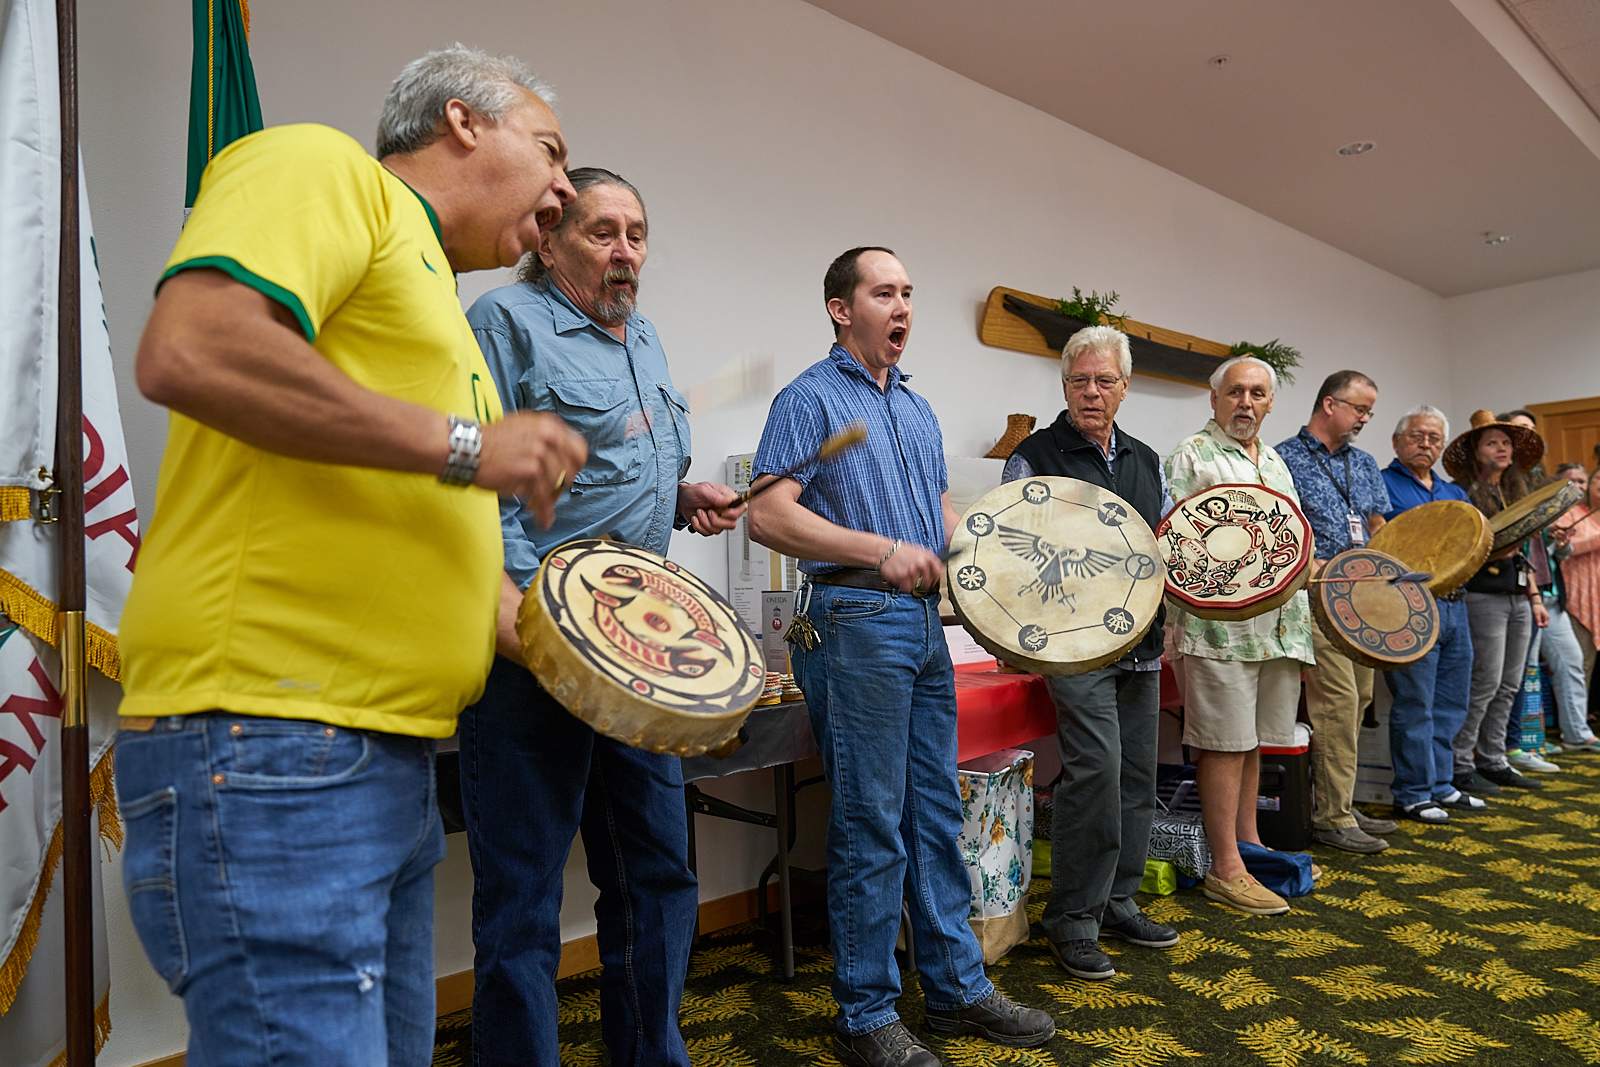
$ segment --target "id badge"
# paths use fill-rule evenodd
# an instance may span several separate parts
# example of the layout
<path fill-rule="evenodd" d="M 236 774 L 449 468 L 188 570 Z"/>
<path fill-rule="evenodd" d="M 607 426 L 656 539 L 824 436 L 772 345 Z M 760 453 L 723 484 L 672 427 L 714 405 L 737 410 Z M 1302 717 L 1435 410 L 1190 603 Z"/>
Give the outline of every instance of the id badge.
<path fill-rule="evenodd" d="M 1364 519 L 1352 513 L 1347 515 L 1347 519 L 1350 537 L 1353 546 L 1359 547 L 1367 543 L 1366 525 Z"/>

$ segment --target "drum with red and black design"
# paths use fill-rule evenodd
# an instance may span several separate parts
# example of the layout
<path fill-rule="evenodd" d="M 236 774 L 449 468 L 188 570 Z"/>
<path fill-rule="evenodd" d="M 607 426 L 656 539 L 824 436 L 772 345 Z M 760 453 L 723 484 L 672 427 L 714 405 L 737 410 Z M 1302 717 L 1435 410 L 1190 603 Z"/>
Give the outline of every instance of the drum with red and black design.
<path fill-rule="evenodd" d="M 1412 571 L 1403 561 L 1368 547 L 1358 547 L 1334 556 L 1311 583 L 1311 604 L 1316 622 L 1330 642 L 1349 659 L 1374 669 L 1387 670 L 1406 666 L 1425 656 L 1433 648 L 1439 636 L 1440 620 L 1435 600 L 1426 583 L 1431 575 Z"/>
<path fill-rule="evenodd" d="M 1293 498 L 1261 485 L 1221 482 L 1182 500 L 1162 521 L 1155 531 L 1166 566 L 1166 595 L 1179 607 L 1202 618 L 1230 621 L 1244 620 L 1272 611 L 1288 602 L 1310 577 L 1314 542 L 1311 527 Z"/>
<path fill-rule="evenodd" d="M 692 757 L 730 742 L 761 695 L 766 675 L 757 641 L 735 611 L 715 590 L 677 564 L 639 548 L 612 541 L 591 539 L 567 542 L 547 554 L 518 611 L 517 626 L 525 661 L 542 686 L 574 715 L 605 736 L 648 751 Z"/>

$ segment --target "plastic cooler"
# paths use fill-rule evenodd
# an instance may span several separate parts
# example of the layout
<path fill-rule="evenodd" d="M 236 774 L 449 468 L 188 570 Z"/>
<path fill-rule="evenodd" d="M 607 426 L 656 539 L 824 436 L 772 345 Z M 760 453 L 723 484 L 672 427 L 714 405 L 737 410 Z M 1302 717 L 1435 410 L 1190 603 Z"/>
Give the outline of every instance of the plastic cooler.
<path fill-rule="evenodd" d="M 1290 746 L 1261 746 L 1260 783 L 1258 793 L 1257 826 L 1262 842 L 1269 847 L 1285 851 L 1304 850 L 1312 845 L 1312 807 L 1310 787 L 1310 729 L 1303 723 L 1296 723 L 1294 744 Z"/>

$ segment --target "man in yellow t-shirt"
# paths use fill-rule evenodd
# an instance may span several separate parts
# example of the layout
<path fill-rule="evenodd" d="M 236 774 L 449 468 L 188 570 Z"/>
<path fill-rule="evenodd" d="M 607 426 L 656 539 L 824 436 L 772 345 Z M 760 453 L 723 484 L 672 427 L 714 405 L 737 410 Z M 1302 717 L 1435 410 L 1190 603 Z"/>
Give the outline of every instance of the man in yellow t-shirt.
<path fill-rule="evenodd" d="M 118 748 L 118 788 L 129 831 L 123 869 L 132 917 L 151 962 L 186 1004 L 192 1063 L 428 1064 L 433 1046 L 432 869 L 445 852 L 432 781 L 434 739 L 452 733 L 457 712 L 481 693 L 493 653 L 502 560 L 496 493 L 520 497 L 548 524 L 556 491 L 587 460 L 584 442 L 553 415 L 503 411 L 455 292 L 456 272 L 515 264 L 571 202 L 564 141 L 545 88 L 518 62 L 455 46 L 407 65 L 384 101 L 375 160 L 347 135 L 313 124 L 273 128 L 237 141 L 214 158 L 163 279 L 136 358 L 140 391 L 173 410 L 153 517 L 121 627 L 125 696 Z"/>

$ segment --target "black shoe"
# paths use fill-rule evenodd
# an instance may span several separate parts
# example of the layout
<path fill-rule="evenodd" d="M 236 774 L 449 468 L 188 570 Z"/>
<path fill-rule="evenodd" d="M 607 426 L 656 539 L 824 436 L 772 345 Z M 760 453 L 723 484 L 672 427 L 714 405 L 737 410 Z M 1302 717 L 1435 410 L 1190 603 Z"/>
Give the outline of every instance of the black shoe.
<path fill-rule="evenodd" d="M 1049 941 L 1050 950 L 1064 970 L 1076 977 L 1087 980 L 1102 980 L 1114 977 L 1116 973 L 1107 955 L 1101 951 L 1096 940 L 1083 939 L 1063 942 Z"/>
<path fill-rule="evenodd" d="M 942 1067 L 940 1060 L 898 1019 L 865 1034 L 851 1035 L 836 1030 L 834 1034 L 834 1047 L 836 1056 L 841 1063 L 853 1067 Z"/>
<path fill-rule="evenodd" d="M 1441 802 L 1430 800 L 1407 805 L 1395 804 L 1392 809 L 1397 818 L 1412 819 L 1428 824 L 1446 824 L 1450 822 L 1450 816 Z M 1458 796 L 1467 796 L 1458 792 Z"/>
<path fill-rule="evenodd" d="M 1453 786 L 1464 793 L 1478 796 L 1498 795 L 1501 791 L 1501 787 L 1475 771 L 1453 776 Z"/>
<path fill-rule="evenodd" d="M 1536 790 L 1545 788 L 1543 782 L 1524 775 L 1509 766 L 1499 768 L 1479 769 L 1476 773 L 1487 781 L 1502 787 Z"/>
<path fill-rule="evenodd" d="M 1055 1034 L 1055 1024 L 1049 1013 L 1017 1004 L 997 988 L 986 999 L 959 1011 L 944 1011 L 931 1008 L 926 1009 L 924 1024 L 929 1031 L 941 1037 L 953 1037 L 965 1034 L 973 1034 L 1004 1046 L 1020 1048 L 1031 1048 L 1046 1044 Z"/>
<path fill-rule="evenodd" d="M 1488 809 L 1488 804 L 1483 799 L 1460 790 L 1456 790 L 1453 796 L 1436 800 L 1435 803 L 1444 808 L 1468 812 L 1482 812 Z"/>
<path fill-rule="evenodd" d="M 1155 922 L 1140 911 L 1129 918 L 1113 924 L 1101 925 L 1100 936 L 1124 940 L 1139 946 L 1151 948 L 1168 948 L 1178 944 L 1181 938 L 1175 929 Z"/>

